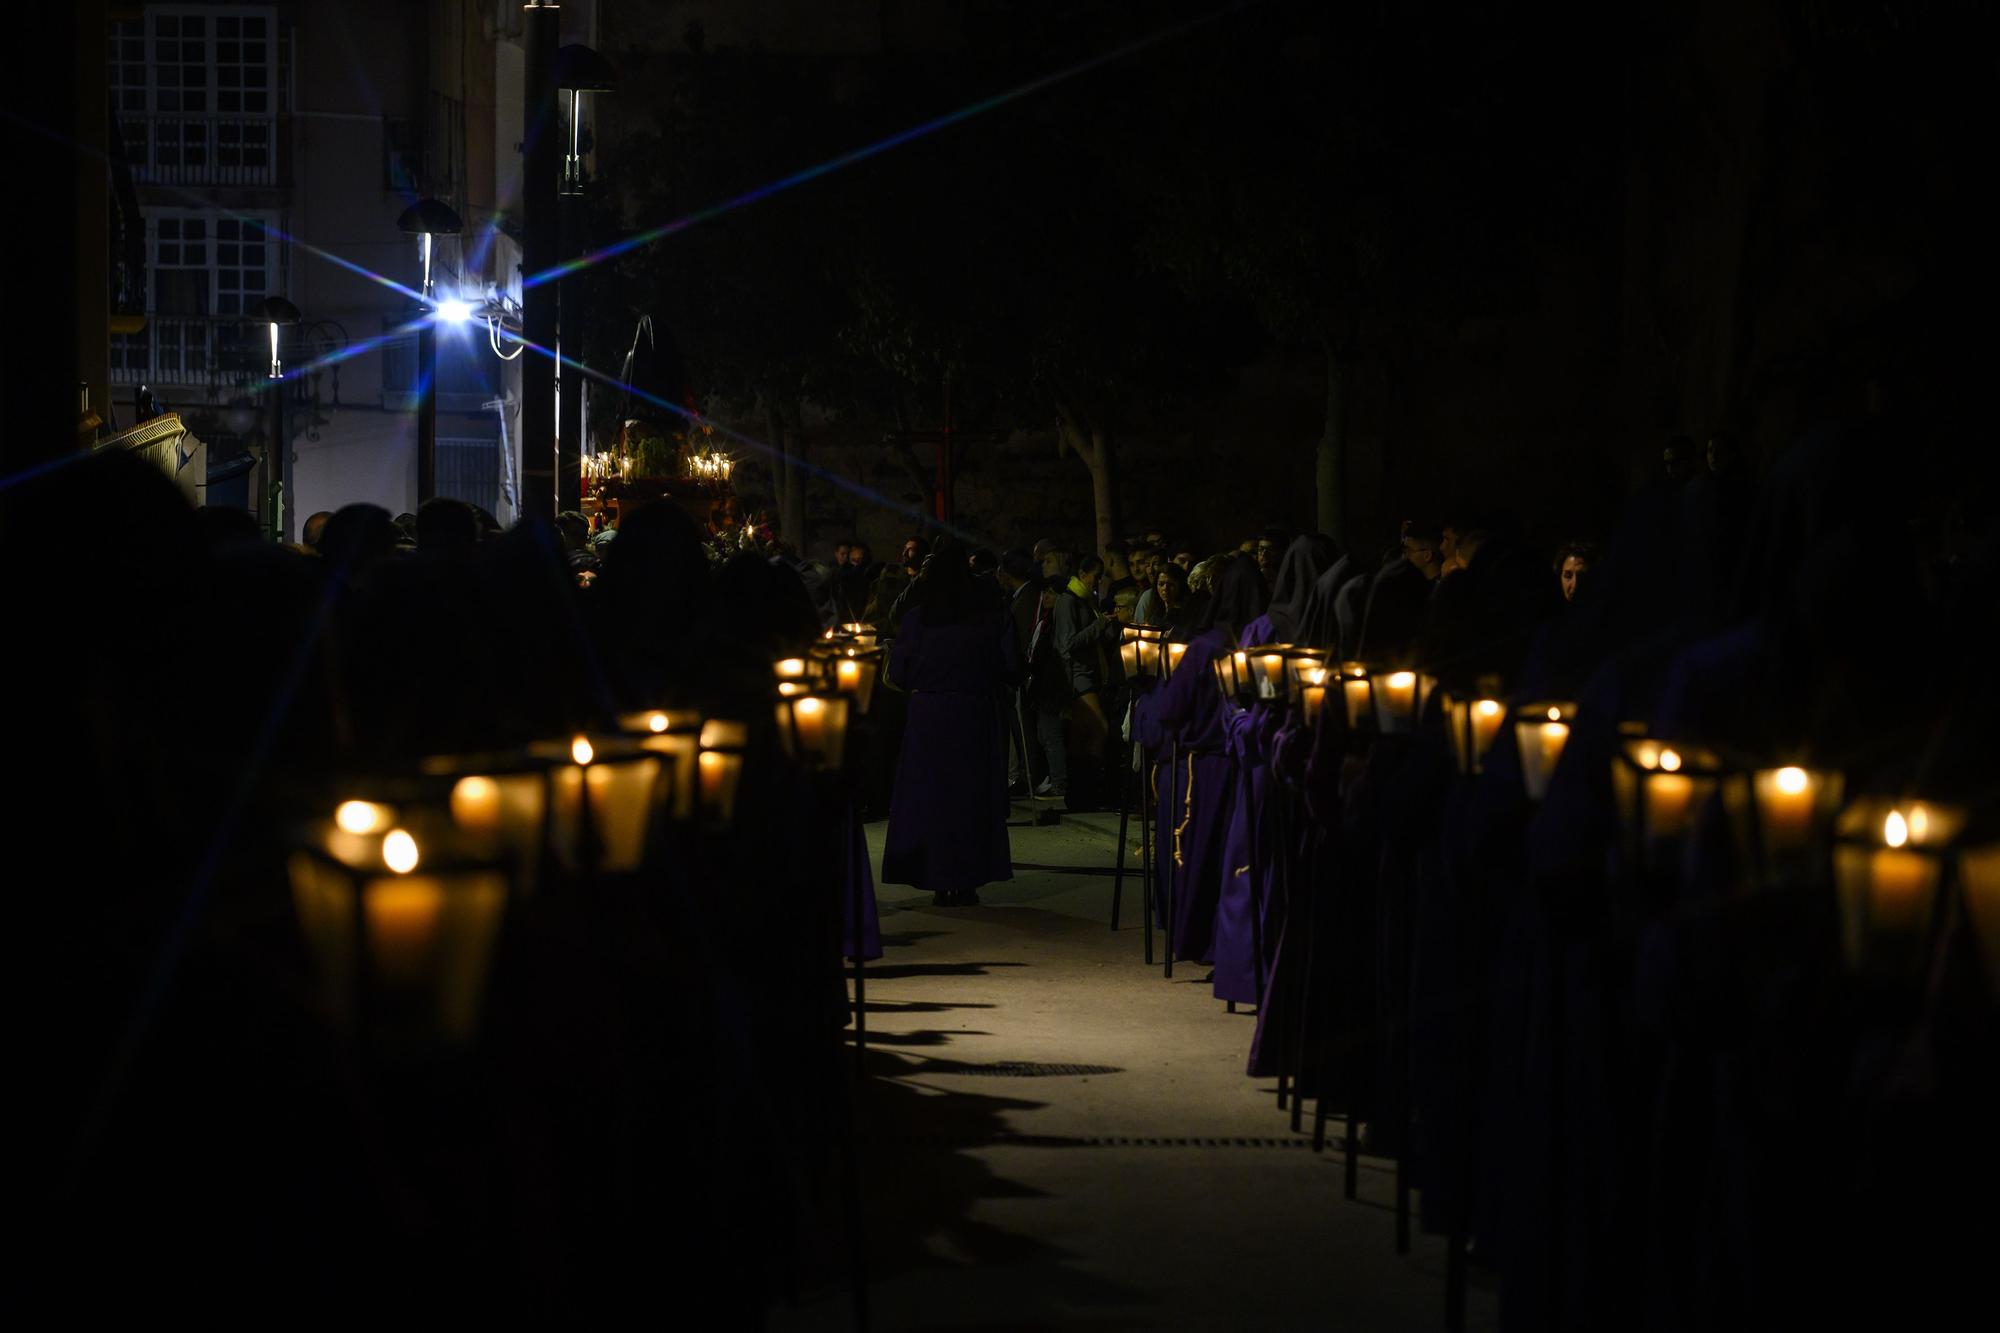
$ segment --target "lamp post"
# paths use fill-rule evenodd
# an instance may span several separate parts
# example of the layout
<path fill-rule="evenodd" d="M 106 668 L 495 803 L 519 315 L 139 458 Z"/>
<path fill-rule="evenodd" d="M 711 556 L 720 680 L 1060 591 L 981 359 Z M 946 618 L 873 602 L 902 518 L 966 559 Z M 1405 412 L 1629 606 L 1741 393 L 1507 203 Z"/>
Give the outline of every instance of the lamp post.
<path fill-rule="evenodd" d="M 546 274 L 559 260 L 559 181 L 561 146 L 558 122 L 557 55 L 560 44 L 561 6 L 531 0 L 522 6 L 524 58 L 522 216 L 522 271 L 528 278 Z M 557 514 L 556 431 L 556 365 L 547 355 L 526 357 L 521 367 L 522 517 L 552 525 Z M 536 348 L 553 349 L 557 341 L 557 294 L 553 284 L 543 281 L 523 286 L 523 331 L 526 340 Z"/>
<path fill-rule="evenodd" d="M 445 317 L 434 297 L 432 281 L 434 238 L 439 235 L 461 235 L 463 223 L 454 210 L 436 199 L 423 198 L 399 215 L 398 229 L 421 236 L 423 273 L 420 291 L 425 305 L 417 332 L 418 385 L 417 390 L 418 437 L 417 442 L 417 502 L 419 506 L 436 495 L 436 321 Z M 463 304 L 453 302 L 452 310 L 463 312 Z"/>
<path fill-rule="evenodd" d="M 271 399 L 271 435 L 267 453 L 268 526 L 273 541 L 285 542 L 292 538 L 290 491 L 289 443 L 285 428 L 281 328 L 301 323 L 301 314 L 297 307 L 282 296 L 268 295 L 254 308 L 257 318 L 267 325 L 270 349 L 268 383 Z"/>
<path fill-rule="evenodd" d="M 584 190 L 581 125 L 585 94 L 608 91 L 616 87 L 616 75 L 608 60 L 586 45 L 563 45 L 555 54 L 555 88 L 567 96 L 568 134 L 559 194 L 559 260 L 568 261 L 582 251 L 581 218 Z M 582 382 L 574 384 L 560 362 L 555 369 L 558 510 L 571 511 L 581 507 L 581 466 L 584 423 Z M 580 358 L 584 328 L 582 281 L 573 275 L 558 281 L 559 332 L 555 347 L 559 353 Z"/>

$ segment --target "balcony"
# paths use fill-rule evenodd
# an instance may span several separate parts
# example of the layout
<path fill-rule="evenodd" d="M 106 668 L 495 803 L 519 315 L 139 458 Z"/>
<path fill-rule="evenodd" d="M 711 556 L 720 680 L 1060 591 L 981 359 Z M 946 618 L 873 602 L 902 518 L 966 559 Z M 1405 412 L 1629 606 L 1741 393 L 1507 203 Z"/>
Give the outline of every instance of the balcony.
<path fill-rule="evenodd" d="M 280 151 L 280 121 L 274 117 L 152 114 L 120 117 L 119 122 L 134 181 L 141 185 L 216 187 L 282 187 L 288 184 L 284 155 Z"/>
<path fill-rule="evenodd" d="M 261 379 L 268 365 L 268 345 L 263 336 L 263 327 L 238 316 L 189 316 L 151 315 L 140 333 L 111 337 L 111 380 L 112 384 L 220 388 L 249 385 Z"/>

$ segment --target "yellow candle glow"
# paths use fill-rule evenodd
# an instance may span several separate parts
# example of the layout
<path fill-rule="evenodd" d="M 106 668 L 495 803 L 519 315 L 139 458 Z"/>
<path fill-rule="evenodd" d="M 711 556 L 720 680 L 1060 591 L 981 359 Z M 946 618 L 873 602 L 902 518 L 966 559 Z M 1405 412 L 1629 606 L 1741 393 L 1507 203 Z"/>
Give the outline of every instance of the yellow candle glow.
<path fill-rule="evenodd" d="M 1369 709 L 1371 701 L 1371 685 L 1366 675 L 1358 677 L 1349 676 L 1342 679 L 1342 688 L 1349 726 L 1359 728 Z"/>
<path fill-rule="evenodd" d="M 412 835 L 404 829 L 393 829 L 384 836 L 382 847 L 382 856 L 385 866 L 398 875 L 405 875 L 415 869 L 420 859 L 419 848 Z"/>
<path fill-rule="evenodd" d="M 1529 799 L 1538 801 L 1545 796 L 1549 782 L 1563 754 L 1570 732 L 1568 721 L 1573 705 L 1544 703 L 1529 706 L 1517 715 L 1516 736 L 1524 785 Z"/>
<path fill-rule="evenodd" d="M 1309 727 L 1316 727 L 1324 704 L 1326 688 L 1323 682 L 1324 673 L 1320 672 L 1321 680 L 1301 686 L 1300 701 L 1305 724 Z"/>
<path fill-rule="evenodd" d="M 812 754 L 818 753 L 824 749 L 826 723 L 823 702 L 816 698 L 807 697 L 799 700 L 792 709 L 798 744 L 805 753 Z"/>
<path fill-rule="evenodd" d="M 1804 848 L 1811 834 L 1818 783 L 1804 769 L 1794 766 L 1758 772 L 1754 778 L 1758 808 L 1763 820 L 1763 832 L 1768 850 L 1776 852 L 1795 852 Z"/>
<path fill-rule="evenodd" d="M 581 734 L 573 739 L 571 746 L 571 757 L 577 765 L 586 766 L 592 763 L 594 758 L 594 748 L 589 740 Z"/>
<path fill-rule="evenodd" d="M 429 875 L 375 880 L 367 884 L 364 908 L 373 963 L 384 980 L 404 982 L 420 978 L 435 947 L 445 902 L 444 884 Z"/>
<path fill-rule="evenodd" d="M 1474 751 L 1475 765 L 1490 748 L 1497 736 L 1505 717 L 1505 708 L 1496 700 L 1488 698 L 1475 701 L 1471 708 L 1471 723 Z"/>
<path fill-rule="evenodd" d="M 1410 671 L 1396 671 L 1376 678 L 1375 698 L 1378 724 L 1384 732 L 1406 732 L 1414 726 L 1417 701 L 1418 675 Z"/>
<path fill-rule="evenodd" d="M 1176 642 L 1165 645 L 1164 659 L 1166 676 L 1170 677 L 1179 665 L 1186 652 L 1188 647 L 1187 643 Z"/>
<path fill-rule="evenodd" d="M 1681 833 L 1689 821 L 1695 784 L 1691 778 L 1674 771 L 1678 766 L 1678 756 L 1668 750 L 1662 757 L 1660 771 L 1650 774 L 1643 780 L 1646 803 L 1646 831 L 1652 837 L 1670 837 Z M 1665 761 L 1671 755 L 1675 761 L 1671 768 Z"/>
<path fill-rule="evenodd" d="M 388 807 L 376 803 L 359 800 L 349 800 L 340 803 L 335 812 L 335 821 L 338 827 L 346 832 L 359 835 L 379 833 L 390 825 L 394 816 Z"/>
<path fill-rule="evenodd" d="M 489 777 L 475 775 L 461 778 L 454 784 L 449 801 L 454 822 L 466 832 L 483 837 L 497 836 L 501 822 L 500 793 L 499 785 Z"/>

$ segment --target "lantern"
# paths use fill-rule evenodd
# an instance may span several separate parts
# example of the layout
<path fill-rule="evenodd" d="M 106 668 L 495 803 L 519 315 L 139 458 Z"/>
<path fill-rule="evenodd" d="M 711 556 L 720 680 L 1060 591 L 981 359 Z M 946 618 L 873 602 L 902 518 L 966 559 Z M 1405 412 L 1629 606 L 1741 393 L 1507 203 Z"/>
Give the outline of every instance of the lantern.
<path fill-rule="evenodd" d="M 1250 667 L 1248 653 L 1243 650 L 1224 650 L 1213 656 L 1211 666 L 1226 702 L 1234 703 L 1240 699 L 1248 686 Z"/>
<path fill-rule="evenodd" d="M 1921 973 L 1927 960 L 1946 852 L 1963 823 L 1963 812 L 1953 807 L 1918 801 L 1897 803 L 1864 799 L 1841 813 L 1835 827 L 1834 874 L 1844 961 L 1850 971 L 1907 977 Z"/>
<path fill-rule="evenodd" d="M 841 634 L 847 636 L 857 648 L 876 648 L 879 643 L 879 633 L 875 626 L 860 622 L 848 622 L 840 625 Z"/>
<path fill-rule="evenodd" d="M 691 709 L 658 709 L 623 715 L 620 720 L 622 730 L 636 738 L 640 748 L 661 757 L 664 767 L 660 796 L 671 819 L 680 823 L 692 818 L 695 803 L 697 757 L 702 719 L 699 711 Z"/>
<path fill-rule="evenodd" d="M 828 672 L 823 659 L 816 655 L 812 658 L 802 657 L 789 657 L 776 659 L 773 664 L 774 675 L 782 688 L 786 684 L 809 687 L 818 685 L 827 678 Z"/>
<path fill-rule="evenodd" d="M 878 648 L 845 647 L 832 652 L 825 657 L 826 678 L 836 691 L 853 698 L 855 710 L 865 715 L 870 709 L 874 692 L 882 670 L 883 651 Z"/>
<path fill-rule="evenodd" d="M 1294 704 L 1301 702 L 1303 689 L 1308 685 L 1324 685 L 1327 673 L 1327 662 L 1324 657 L 1310 650 L 1295 649 L 1287 655 L 1286 669 L 1287 677 L 1286 694 Z"/>
<path fill-rule="evenodd" d="M 1306 727 L 1316 728 L 1324 708 L 1324 703 L 1328 688 L 1326 681 L 1327 673 L 1323 668 L 1312 673 L 1314 678 L 1298 687 L 1298 700 Z"/>
<path fill-rule="evenodd" d="M 1348 725 L 1353 730 L 1361 730 L 1372 715 L 1372 695 L 1370 675 L 1366 666 L 1358 661 L 1343 661 L 1340 665 L 1340 678 Z"/>
<path fill-rule="evenodd" d="M 1529 800 L 1539 801 L 1545 796 L 1550 779 L 1565 749 L 1576 710 L 1575 703 L 1559 701 L 1542 701 L 1519 708 L 1515 715 L 1516 737 L 1524 783 Z"/>
<path fill-rule="evenodd" d="M 577 735 L 565 744 L 550 742 L 529 746 L 529 754 L 553 761 L 549 770 L 551 846 L 566 869 L 622 873 L 637 869 L 643 858 L 648 828 L 657 798 L 663 794 L 661 758 L 630 737 Z"/>
<path fill-rule="evenodd" d="M 1641 737 L 1624 740 L 1612 764 L 1613 786 L 1629 854 L 1635 865 L 1649 866 L 1665 858 L 1664 848 L 1685 834 L 1701 804 L 1715 793 L 1725 771 L 1721 759 L 1711 750 Z"/>
<path fill-rule="evenodd" d="M 726 824 L 732 820 L 747 741 L 748 727 L 740 721 L 709 718 L 702 725 L 699 737 L 698 784 L 700 807 L 705 818 L 715 824 Z"/>
<path fill-rule="evenodd" d="M 1725 795 L 1742 844 L 1749 849 L 1754 884 L 1763 888 L 1826 883 L 1826 850 L 1841 803 L 1845 780 L 1839 771 L 1784 765 L 1752 769 L 1745 780 L 1729 784 Z"/>
<path fill-rule="evenodd" d="M 839 770 L 843 762 L 849 707 L 849 698 L 834 691 L 797 694 L 777 701 L 776 712 L 781 742 L 787 755 L 814 770 L 824 772 Z"/>
<path fill-rule="evenodd" d="M 1189 646 L 1185 642 L 1170 642 L 1165 644 L 1162 659 L 1162 679 L 1170 679 L 1174 672 L 1179 666 Z"/>
<path fill-rule="evenodd" d="M 1420 707 L 1419 678 L 1417 672 L 1404 670 L 1377 674 L 1373 679 L 1373 698 L 1378 729 L 1386 734 L 1402 734 L 1414 730 Z"/>
<path fill-rule="evenodd" d="M 522 888 L 532 887 L 532 871 L 541 863 L 547 832 L 547 772 L 549 762 L 523 752 L 498 755 L 452 755 L 427 758 L 420 766 L 423 781 L 444 785 L 450 821 L 468 846 L 483 855 L 509 857 L 523 871 Z"/>
<path fill-rule="evenodd" d="M 385 821 L 397 818 L 393 808 L 366 802 L 345 802 L 332 820 L 307 827 L 288 861 L 289 877 L 299 926 L 318 973 L 327 1010 L 343 1028 L 365 1026 L 373 1037 L 390 1041 L 465 1040 L 476 1032 L 492 950 L 509 893 L 504 867 L 452 837 L 443 811 L 409 810 L 408 827 Z M 358 831 L 364 806 L 385 817 L 366 821 L 365 831 Z"/>
<path fill-rule="evenodd" d="M 1283 700 L 1289 697 L 1289 685 L 1287 675 L 1287 658 L 1293 647 L 1288 644 L 1266 644 L 1252 646 L 1244 650 L 1244 659 L 1238 682 L 1248 698 L 1263 701 Z"/>
<path fill-rule="evenodd" d="M 1962 851 L 1959 860 L 1959 881 L 1962 904 L 1989 982 L 1996 995 L 2000 995 L 2000 843 Z"/>
<path fill-rule="evenodd" d="M 1463 775 L 1470 776 L 1482 773 L 1484 757 L 1496 738 L 1507 715 L 1506 707 L 1499 699 L 1486 695 L 1474 698 L 1463 697 L 1447 692 L 1444 697 L 1444 708 L 1457 771 Z"/>
<path fill-rule="evenodd" d="M 1122 627 L 1119 651 L 1126 677 L 1136 679 L 1151 679 L 1161 677 L 1163 649 L 1166 632 L 1165 627 L 1140 625 L 1126 625 Z"/>

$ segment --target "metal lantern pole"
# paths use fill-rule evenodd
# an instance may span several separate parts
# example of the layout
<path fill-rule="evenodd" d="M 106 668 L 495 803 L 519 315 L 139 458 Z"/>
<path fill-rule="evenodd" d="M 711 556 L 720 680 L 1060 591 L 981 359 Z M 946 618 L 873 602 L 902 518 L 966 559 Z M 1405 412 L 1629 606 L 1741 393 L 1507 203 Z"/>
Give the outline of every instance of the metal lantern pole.
<path fill-rule="evenodd" d="M 292 539 L 290 491 L 289 442 L 286 429 L 281 334 L 282 327 L 300 324 L 301 316 L 296 306 L 281 296 L 270 295 L 255 308 L 258 317 L 267 324 L 270 350 L 268 381 L 270 397 L 271 434 L 267 450 L 266 471 L 268 528 L 273 541 L 285 542 Z"/>
<path fill-rule="evenodd" d="M 417 370 L 416 405 L 417 421 L 416 496 L 418 507 L 436 495 L 436 404 L 438 304 L 433 290 L 433 262 L 437 235 L 461 235 L 464 225 L 456 212 L 438 199 L 424 198 L 406 209 L 398 220 L 399 230 L 420 235 L 423 252 L 421 287 L 422 306 L 417 327 Z"/>

